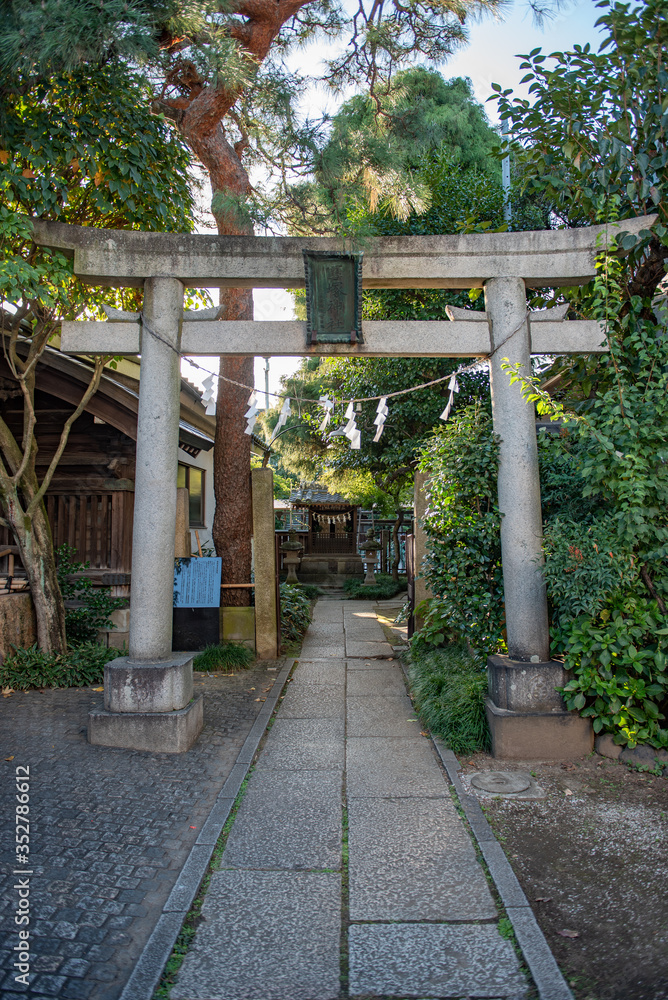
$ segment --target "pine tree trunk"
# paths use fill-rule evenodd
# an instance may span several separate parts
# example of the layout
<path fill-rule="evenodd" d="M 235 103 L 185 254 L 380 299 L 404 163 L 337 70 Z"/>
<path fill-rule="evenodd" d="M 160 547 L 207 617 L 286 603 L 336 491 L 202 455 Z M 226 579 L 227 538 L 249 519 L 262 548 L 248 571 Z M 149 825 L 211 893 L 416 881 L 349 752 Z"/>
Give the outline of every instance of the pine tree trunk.
<path fill-rule="evenodd" d="M 222 582 L 226 584 L 250 583 L 252 551 L 251 545 L 252 519 L 250 467 L 251 439 L 245 432 L 246 422 L 244 416 L 250 391 L 220 378 L 218 386 L 214 459 L 214 489 L 216 504 L 212 533 L 217 554 L 222 557 Z M 248 175 L 241 161 L 242 150 L 231 146 L 219 125 L 212 129 L 209 121 L 193 116 L 182 127 L 184 136 L 209 173 L 213 194 L 212 209 L 220 235 L 248 235 L 253 233 L 252 225 L 235 206 L 235 198 L 240 204 L 251 189 Z M 253 318 L 252 290 L 231 288 L 220 290 L 220 304 L 225 307 L 220 318 L 224 320 L 247 320 Z M 219 374 L 251 388 L 254 384 L 254 358 L 223 356 L 220 360 Z M 229 606 L 247 606 L 251 601 L 248 587 L 238 590 L 223 588 L 221 604 Z"/>
<path fill-rule="evenodd" d="M 5 515 L 14 535 L 29 584 L 36 617 L 38 646 L 46 653 L 59 653 L 66 651 L 65 608 L 58 582 L 51 530 L 43 502 L 38 506 L 30 519 L 26 518 L 16 498 L 6 498 Z"/>

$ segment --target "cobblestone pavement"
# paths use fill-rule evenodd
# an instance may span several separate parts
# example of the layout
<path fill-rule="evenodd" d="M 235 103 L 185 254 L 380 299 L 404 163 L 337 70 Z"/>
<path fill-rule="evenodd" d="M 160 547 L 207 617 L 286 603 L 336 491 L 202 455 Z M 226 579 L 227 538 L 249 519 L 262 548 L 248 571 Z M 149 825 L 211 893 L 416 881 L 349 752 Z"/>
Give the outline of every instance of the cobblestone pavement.
<path fill-rule="evenodd" d="M 17 1000 L 22 995 L 35 1000 L 117 1000 L 159 916 L 164 903 L 212 805 L 231 768 L 276 675 L 263 667 L 231 676 L 195 674 L 195 691 L 205 695 L 205 728 L 194 748 L 183 754 L 144 753 L 89 745 L 86 740 L 87 712 L 102 705 L 103 695 L 89 688 L 19 693 L 0 701 L 0 765 L 4 768 L 0 791 L 2 833 L 0 903 L 4 915 L 0 940 L 0 996 L 5 1000 Z M 16 765 L 30 766 L 30 917 L 31 974 L 28 986 L 16 982 L 13 966 L 18 929 L 13 922 L 17 899 L 14 853 L 14 781 Z"/>

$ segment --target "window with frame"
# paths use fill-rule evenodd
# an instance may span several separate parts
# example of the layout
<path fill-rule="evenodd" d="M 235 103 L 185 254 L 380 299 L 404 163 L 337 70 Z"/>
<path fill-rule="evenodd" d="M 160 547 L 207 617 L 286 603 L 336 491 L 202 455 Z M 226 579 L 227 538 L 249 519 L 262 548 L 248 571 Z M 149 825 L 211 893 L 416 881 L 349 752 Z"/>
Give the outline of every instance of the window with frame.
<path fill-rule="evenodd" d="M 204 527 L 204 485 L 205 471 L 201 469 L 179 463 L 177 475 L 177 487 L 189 489 L 189 527 Z"/>

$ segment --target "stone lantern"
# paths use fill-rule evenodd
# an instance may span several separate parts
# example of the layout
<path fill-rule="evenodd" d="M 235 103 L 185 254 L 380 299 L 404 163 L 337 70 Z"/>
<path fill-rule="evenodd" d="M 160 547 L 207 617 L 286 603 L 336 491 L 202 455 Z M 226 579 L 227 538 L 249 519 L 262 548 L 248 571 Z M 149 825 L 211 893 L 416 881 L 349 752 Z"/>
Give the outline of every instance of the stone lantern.
<path fill-rule="evenodd" d="M 291 530 L 287 541 L 280 546 L 280 550 L 284 553 L 284 564 L 288 570 L 285 582 L 295 584 L 299 583 L 296 573 L 296 569 L 300 562 L 299 552 L 303 547 L 302 543 L 297 540 L 297 531 Z"/>
<path fill-rule="evenodd" d="M 375 571 L 374 573 L 378 551 L 381 547 L 381 543 L 376 540 L 375 533 L 373 528 L 369 528 L 366 533 L 366 539 L 362 545 L 366 567 L 366 575 L 364 580 L 364 584 L 376 584 Z"/>

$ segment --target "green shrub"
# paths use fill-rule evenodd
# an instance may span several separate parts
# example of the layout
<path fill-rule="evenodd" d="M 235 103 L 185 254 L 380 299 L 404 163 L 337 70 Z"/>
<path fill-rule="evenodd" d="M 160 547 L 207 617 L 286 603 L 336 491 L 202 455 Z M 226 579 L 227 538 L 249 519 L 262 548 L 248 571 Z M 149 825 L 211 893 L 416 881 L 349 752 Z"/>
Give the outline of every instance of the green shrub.
<path fill-rule="evenodd" d="M 0 685 L 18 690 L 26 690 L 32 687 L 43 688 L 83 687 L 102 683 L 104 676 L 104 664 L 124 653 L 120 650 L 109 648 L 90 642 L 86 642 L 72 648 L 62 654 L 46 654 L 36 644 L 28 648 L 16 648 L 12 654 L 6 656 L 0 668 Z"/>
<path fill-rule="evenodd" d="M 322 591 L 317 585 L 304 583 L 300 583 L 294 586 L 310 600 L 316 600 L 321 595 Z"/>
<path fill-rule="evenodd" d="M 348 599 L 377 600 L 390 599 L 407 588 L 406 580 L 395 581 L 390 575 L 382 574 L 376 574 L 376 583 L 367 585 L 357 579 L 347 579 L 344 583 L 344 590 Z"/>
<path fill-rule="evenodd" d="M 438 646 L 453 639 L 461 640 L 484 652 L 504 651 L 503 583 L 500 544 L 500 517 L 497 498 L 498 444 L 493 433 L 490 413 L 477 402 L 455 414 L 445 426 L 436 431 L 422 452 L 420 468 L 430 474 L 425 487 L 428 505 L 423 525 L 428 539 L 424 574 L 434 598 L 431 602 L 430 627 L 422 638 L 426 646 Z"/>
<path fill-rule="evenodd" d="M 544 535 L 545 566 L 543 571 L 551 607 L 553 634 L 558 631 L 562 623 L 567 629 L 579 615 L 596 616 L 619 590 L 631 592 L 638 587 L 639 568 L 631 553 L 620 550 L 614 524 L 610 518 L 603 517 L 588 524 L 564 518 L 556 518 L 547 524 Z"/>
<path fill-rule="evenodd" d="M 194 657 L 193 666 L 195 670 L 208 672 L 221 670 L 225 671 L 245 669 L 256 659 L 252 650 L 241 643 L 229 642 L 210 645 Z"/>
<path fill-rule="evenodd" d="M 56 549 L 58 582 L 64 600 L 77 601 L 81 606 L 65 609 L 67 643 L 69 647 L 86 643 L 94 643 L 100 630 L 112 627 L 111 615 L 114 611 L 127 606 L 127 600 L 123 598 L 112 598 L 108 587 L 94 587 L 90 579 L 83 577 L 72 579 L 72 575 L 79 573 L 89 568 L 89 563 L 75 562 L 76 549 L 66 544 Z"/>
<path fill-rule="evenodd" d="M 288 646 L 298 642 L 306 632 L 311 622 L 311 602 L 300 587 L 288 584 L 281 584 L 280 589 L 281 617 L 281 629 L 282 645 Z"/>
<path fill-rule="evenodd" d="M 639 741 L 658 748 L 668 748 L 668 729 L 661 726 L 668 711 L 668 616 L 660 614 L 656 602 L 641 598 L 619 597 L 611 609 L 605 609 L 596 616 L 584 615 L 555 632 L 553 650 L 564 653 L 565 666 L 573 670 L 574 676 L 563 689 L 568 709 L 578 709 L 583 717 L 592 717 L 594 732 L 612 732 L 616 743 L 634 747 Z"/>
<path fill-rule="evenodd" d="M 487 677 L 485 668 L 468 652 L 463 644 L 453 643 L 441 649 L 418 655 L 412 649 L 410 656 L 409 678 L 416 709 L 423 722 L 435 736 L 439 736 L 455 754 L 489 750 L 490 736 L 485 713 L 485 699 L 487 691 Z"/>

